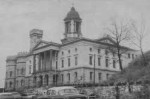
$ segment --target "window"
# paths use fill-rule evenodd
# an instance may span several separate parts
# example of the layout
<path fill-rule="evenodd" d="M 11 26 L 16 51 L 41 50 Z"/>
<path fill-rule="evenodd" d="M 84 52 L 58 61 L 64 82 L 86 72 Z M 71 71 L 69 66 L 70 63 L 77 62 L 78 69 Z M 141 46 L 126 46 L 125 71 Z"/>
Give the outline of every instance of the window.
<path fill-rule="evenodd" d="M 117 61 L 113 60 L 113 68 L 116 68 L 116 62 Z"/>
<path fill-rule="evenodd" d="M 108 55 L 108 50 L 105 50 L 105 55 Z"/>
<path fill-rule="evenodd" d="M 24 75 L 24 68 L 21 69 L 21 74 Z"/>
<path fill-rule="evenodd" d="M 14 72 L 10 71 L 10 77 L 12 77 L 12 73 Z"/>
<path fill-rule="evenodd" d="M 22 79 L 21 82 L 21 86 L 23 86 L 24 81 Z"/>
<path fill-rule="evenodd" d="M 10 80 L 9 86 L 12 87 L 12 82 Z"/>
<path fill-rule="evenodd" d="M 68 66 L 70 66 L 70 58 L 68 58 Z"/>
<path fill-rule="evenodd" d="M 64 52 L 62 50 L 62 55 L 64 55 Z"/>
<path fill-rule="evenodd" d="M 103 74 L 99 73 L 98 74 L 98 79 L 101 80 L 101 75 Z"/>
<path fill-rule="evenodd" d="M 106 77 L 106 79 L 109 79 L 109 74 L 107 72 Z"/>
<path fill-rule="evenodd" d="M 18 86 L 18 79 L 16 82 L 16 86 Z"/>
<path fill-rule="evenodd" d="M 92 65 L 92 56 L 90 54 L 89 59 L 89 64 Z"/>
<path fill-rule="evenodd" d="M 115 57 L 115 52 L 111 53 L 113 54 L 113 57 Z"/>
<path fill-rule="evenodd" d="M 76 73 L 78 72 L 73 73 L 75 74 L 75 79 L 77 79 L 78 74 Z"/>
<path fill-rule="evenodd" d="M 98 53 L 99 55 L 101 50 L 99 49 L 98 49 Z"/>
<path fill-rule="evenodd" d="M 58 69 L 58 62 L 56 60 L 56 69 Z"/>
<path fill-rule="evenodd" d="M 62 69 L 64 66 L 64 60 L 62 58 Z"/>
<path fill-rule="evenodd" d="M 75 56 L 75 65 L 78 65 L 78 58 L 79 57 Z"/>
<path fill-rule="evenodd" d="M 67 74 L 68 78 L 68 82 L 70 82 L 70 73 Z"/>
<path fill-rule="evenodd" d="M 134 59 L 134 54 L 132 54 L 132 59 Z"/>
<path fill-rule="evenodd" d="M 61 79 L 63 84 L 64 75 L 62 74 L 61 74 Z"/>
<path fill-rule="evenodd" d="M 106 59 L 106 67 L 110 66 L 109 65 L 109 63 L 107 62 L 109 62 L 107 58 Z"/>
<path fill-rule="evenodd" d="M 101 59 L 102 58 L 98 57 L 98 66 L 102 65 L 101 64 Z"/>
<path fill-rule="evenodd" d="M 31 65 L 31 60 L 29 62 Z"/>
<path fill-rule="evenodd" d="M 88 49 L 91 51 L 89 52 L 92 52 L 92 48 Z"/>
<path fill-rule="evenodd" d="M 19 69 L 17 69 L 17 75 L 19 75 Z"/>
<path fill-rule="evenodd" d="M 75 52 L 77 52 L 77 48 L 75 48 Z"/>
<path fill-rule="evenodd" d="M 68 50 L 68 53 L 70 53 L 70 50 Z"/>
<path fill-rule="evenodd" d="M 128 52 L 128 58 L 130 58 L 130 54 Z"/>
<path fill-rule="evenodd" d="M 94 79 L 93 78 L 93 72 L 90 72 L 90 80 Z"/>
<path fill-rule="evenodd" d="M 31 65 L 29 65 L 29 74 L 31 74 Z"/>
<path fill-rule="evenodd" d="M 7 81 L 5 84 L 5 88 L 7 88 Z"/>

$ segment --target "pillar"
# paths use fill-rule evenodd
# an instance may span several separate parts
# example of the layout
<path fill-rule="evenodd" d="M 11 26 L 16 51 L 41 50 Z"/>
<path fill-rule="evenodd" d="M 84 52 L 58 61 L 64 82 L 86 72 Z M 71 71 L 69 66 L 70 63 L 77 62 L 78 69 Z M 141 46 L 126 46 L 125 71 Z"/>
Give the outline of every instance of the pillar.
<path fill-rule="evenodd" d="M 46 50 L 44 53 L 44 71 L 46 71 Z"/>
<path fill-rule="evenodd" d="M 36 62 L 35 58 L 36 58 L 34 53 L 33 58 L 33 73 L 37 72 L 36 71 Z"/>
<path fill-rule="evenodd" d="M 39 53 L 38 56 L 38 61 L 39 71 L 41 71 L 41 53 Z"/>
<path fill-rule="evenodd" d="M 52 70 L 52 50 L 50 50 L 50 70 Z"/>

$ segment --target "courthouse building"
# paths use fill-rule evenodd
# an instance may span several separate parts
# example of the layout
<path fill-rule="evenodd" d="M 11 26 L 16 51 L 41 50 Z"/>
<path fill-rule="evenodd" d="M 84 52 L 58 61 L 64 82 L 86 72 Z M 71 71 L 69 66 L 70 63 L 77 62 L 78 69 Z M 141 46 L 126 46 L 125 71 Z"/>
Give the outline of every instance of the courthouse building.
<path fill-rule="evenodd" d="M 55 42 L 45 41 L 42 39 L 43 35 L 43 30 L 35 29 L 31 30 L 29 35 L 30 37 L 30 52 L 20 52 L 16 55 L 12 56 L 8 56 L 6 60 L 6 68 L 5 89 L 6 91 L 19 90 L 26 88 L 30 88 L 49 87 L 56 85 L 62 85 L 85 84 L 92 84 L 94 83 L 99 84 L 104 81 L 108 79 L 111 75 L 119 71 L 120 71 L 118 60 L 116 53 L 111 53 L 108 49 L 109 46 L 114 47 L 115 42 L 108 36 L 105 36 L 99 39 L 91 39 L 82 37 L 81 26 L 82 20 L 77 12 L 73 6 L 68 13 L 64 20 L 65 29 L 64 38 L 62 39 L 60 44 Z M 123 55 L 122 60 L 123 67 L 127 66 L 130 61 L 134 59 L 137 55 L 137 51 L 126 47 L 122 47 L 122 49 L 128 49 L 128 51 Z"/>

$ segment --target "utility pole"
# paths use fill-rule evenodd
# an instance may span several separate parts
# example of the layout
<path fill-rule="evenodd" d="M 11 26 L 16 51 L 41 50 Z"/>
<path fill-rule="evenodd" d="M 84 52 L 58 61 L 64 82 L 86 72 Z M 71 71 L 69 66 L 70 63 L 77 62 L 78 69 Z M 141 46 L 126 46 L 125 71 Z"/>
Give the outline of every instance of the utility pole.
<path fill-rule="evenodd" d="M 95 86 L 95 53 L 94 55 L 94 88 Z"/>

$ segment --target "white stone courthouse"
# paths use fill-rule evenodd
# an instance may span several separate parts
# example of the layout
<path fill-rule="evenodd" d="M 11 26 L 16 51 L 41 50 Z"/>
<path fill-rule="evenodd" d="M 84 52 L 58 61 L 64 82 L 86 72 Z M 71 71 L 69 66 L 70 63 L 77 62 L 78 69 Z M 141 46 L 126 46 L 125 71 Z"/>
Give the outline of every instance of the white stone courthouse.
<path fill-rule="evenodd" d="M 16 55 L 12 56 L 8 56 L 6 60 L 6 68 L 5 89 L 6 91 L 21 90 L 28 88 L 34 88 L 49 87 L 61 85 L 65 85 L 88 84 L 100 84 L 104 81 L 108 79 L 111 75 L 119 71 L 120 71 L 117 54 L 115 53 L 111 53 L 108 49 L 109 45 L 110 46 L 114 47 L 115 42 L 108 35 L 98 39 L 92 39 L 86 38 L 82 36 L 81 27 L 82 20 L 78 12 L 77 12 L 73 6 L 68 13 L 64 20 L 65 29 L 64 38 L 62 39 L 60 44 L 55 42 L 45 41 L 42 39 L 43 35 L 43 30 L 37 29 L 32 29 L 29 34 L 30 38 L 30 47 L 29 52 L 20 52 Z M 137 51 L 126 47 L 122 47 L 123 50 L 125 48 L 129 50 L 124 54 L 124 57 L 122 57 L 122 61 L 123 67 L 126 67 L 130 61 L 137 57 Z"/>

